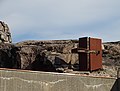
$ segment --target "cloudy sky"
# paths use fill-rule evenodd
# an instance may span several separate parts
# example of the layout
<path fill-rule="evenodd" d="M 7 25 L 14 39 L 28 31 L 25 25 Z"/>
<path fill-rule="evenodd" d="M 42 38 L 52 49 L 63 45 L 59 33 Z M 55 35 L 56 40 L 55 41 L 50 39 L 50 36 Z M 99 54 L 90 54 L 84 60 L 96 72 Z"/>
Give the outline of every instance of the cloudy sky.
<path fill-rule="evenodd" d="M 55 39 L 53 40 L 60 39 L 77 39 L 81 37 L 87 36 L 94 37 L 98 37 L 103 39 L 103 41 L 116 41 L 120 40 L 120 0 L 0 0 L 0 19 L 9 25 L 12 36 L 13 42 L 17 42 L 25 40 L 48 40 Z"/>

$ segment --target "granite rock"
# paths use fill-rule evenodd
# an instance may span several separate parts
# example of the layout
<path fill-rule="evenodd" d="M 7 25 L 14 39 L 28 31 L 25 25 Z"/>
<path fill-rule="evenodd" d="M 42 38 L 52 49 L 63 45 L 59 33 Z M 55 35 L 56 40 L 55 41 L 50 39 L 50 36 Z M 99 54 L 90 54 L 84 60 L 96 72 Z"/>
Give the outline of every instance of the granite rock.
<path fill-rule="evenodd" d="M 12 41 L 11 35 L 8 25 L 1 21 L 0 22 L 0 43 L 11 43 Z"/>

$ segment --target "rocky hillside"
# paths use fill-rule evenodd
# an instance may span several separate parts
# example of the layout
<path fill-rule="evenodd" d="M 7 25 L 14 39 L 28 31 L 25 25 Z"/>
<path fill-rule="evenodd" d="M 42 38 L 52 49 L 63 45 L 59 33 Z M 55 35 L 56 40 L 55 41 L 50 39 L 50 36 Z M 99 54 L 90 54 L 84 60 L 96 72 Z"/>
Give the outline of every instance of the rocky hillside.
<path fill-rule="evenodd" d="M 77 63 L 78 65 L 78 54 L 73 53 L 70 51 L 74 48 L 77 48 L 77 44 L 78 44 L 76 40 L 53 40 L 49 41 L 27 41 L 14 44 L 15 45 L 5 43 L 1 43 L 0 46 L 0 58 L 1 56 L 0 63 L 0 67 L 11 68 L 17 68 L 31 70 L 35 70 L 52 71 L 64 71 L 64 69 L 67 69 L 76 65 Z M 8 64 L 12 65 L 13 66 L 8 66 Z M 9 58 L 9 63 L 7 62 L 8 60 Z"/>
<path fill-rule="evenodd" d="M 103 43 L 105 50 L 103 52 L 103 56 L 104 60 L 102 61 L 105 63 L 102 63 L 106 65 L 110 66 L 108 65 L 116 66 L 120 66 L 120 41 L 116 42 L 113 42 Z"/>
<path fill-rule="evenodd" d="M 72 49 L 73 49 L 77 48 L 78 44 L 78 40 L 51 40 L 47 41 L 26 41 L 17 43 L 13 45 L 14 44 L 1 43 L 0 46 L 0 67 L 9 68 L 25 69 L 29 70 L 46 71 L 50 71 L 67 72 L 76 73 L 76 72 L 79 68 L 78 64 L 79 64 L 78 58 L 78 54 L 76 53 L 72 53 Z M 103 53 L 103 70 L 101 71 L 96 71 L 88 74 L 90 75 L 103 76 L 116 76 L 117 69 L 119 68 L 120 64 L 120 42 L 110 42 L 108 43 L 103 43 L 103 48 L 104 46 Z M 78 71 L 77 74 L 79 73 Z"/>
<path fill-rule="evenodd" d="M 52 40 L 50 41 L 28 41 L 17 43 L 16 46 L 17 47 L 20 49 L 19 54 L 21 58 L 21 69 L 26 69 L 39 70 L 52 71 L 50 70 L 56 71 L 54 70 L 64 71 L 64 69 L 68 69 L 71 65 L 72 68 L 74 64 L 78 64 L 78 54 L 72 53 L 71 49 L 77 48 L 78 42 L 79 41 L 73 40 Z"/>

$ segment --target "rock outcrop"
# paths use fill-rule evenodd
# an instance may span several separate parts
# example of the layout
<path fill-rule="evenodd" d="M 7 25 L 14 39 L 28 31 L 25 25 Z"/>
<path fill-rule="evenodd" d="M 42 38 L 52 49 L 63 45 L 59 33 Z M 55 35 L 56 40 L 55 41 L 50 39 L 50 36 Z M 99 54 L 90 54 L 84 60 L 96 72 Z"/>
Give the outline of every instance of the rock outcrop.
<path fill-rule="evenodd" d="M 18 48 L 14 47 L 16 46 L 11 44 L 5 43 L 0 43 L 0 67 L 5 68 L 17 68 L 15 69 L 20 68 L 20 65 L 22 65 L 18 63 L 20 63 L 19 57 L 17 52 Z"/>
<path fill-rule="evenodd" d="M 70 51 L 74 48 L 77 48 L 78 42 L 79 41 L 73 40 L 53 40 L 49 41 L 28 41 L 17 43 L 16 46 L 20 49 L 19 54 L 21 62 L 21 69 L 29 69 L 36 70 L 53 71 L 64 71 L 66 69 L 70 68 L 70 67 L 74 69 L 78 69 L 76 67 L 78 66 L 76 66 L 78 63 L 78 54 L 72 53 L 72 51 Z"/>
<path fill-rule="evenodd" d="M 120 41 L 116 42 L 112 42 L 104 43 L 103 42 L 105 50 L 103 50 L 103 58 L 104 60 L 103 61 L 105 65 L 108 65 L 112 66 L 110 65 L 115 66 L 120 66 Z"/>
<path fill-rule="evenodd" d="M 19 63 L 17 59 L 16 47 L 12 44 L 10 43 L 12 43 L 11 34 L 9 30 L 8 25 L 1 21 L 0 22 L 0 67 L 9 68 L 18 68 L 21 66 L 17 63 Z"/>
<path fill-rule="evenodd" d="M 73 49 L 77 48 L 78 44 L 78 40 L 52 40 L 50 41 L 26 41 L 17 43 L 13 45 L 14 44 L 2 43 L 0 45 L 0 67 L 8 68 L 12 68 L 28 70 L 45 71 L 50 71 L 67 72 L 75 72 L 71 70 L 77 70 L 79 69 L 79 65 L 78 54 L 76 53 L 72 53 L 72 49 Z M 118 67 L 119 69 L 120 63 L 120 42 L 110 42 L 108 43 L 103 43 L 104 50 L 103 51 L 103 70 L 90 73 L 88 74 L 92 76 L 92 75 L 103 76 L 103 75 L 108 76 L 116 76 L 117 72 Z M 79 73 L 78 71 L 77 75 Z"/>
<path fill-rule="evenodd" d="M 0 43 L 11 43 L 12 42 L 11 35 L 8 25 L 1 21 L 0 22 Z"/>
<path fill-rule="evenodd" d="M 11 68 L 16 68 L 30 70 L 53 71 L 58 71 L 63 72 L 67 69 L 69 69 L 69 68 L 74 70 L 78 69 L 78 65 L 79 63 L 78 58 L 78 54 L 76 53 L 72 53 L 71 49 L 77 48 L 78 44 L 78 41 L 76 40 L 52 40 L 50 41 L 27 41 L 18 43 L 14 45 L 5 43 L 2 43 L 0 44 L 1 48 L 1 52 L 0 67 Z"/>

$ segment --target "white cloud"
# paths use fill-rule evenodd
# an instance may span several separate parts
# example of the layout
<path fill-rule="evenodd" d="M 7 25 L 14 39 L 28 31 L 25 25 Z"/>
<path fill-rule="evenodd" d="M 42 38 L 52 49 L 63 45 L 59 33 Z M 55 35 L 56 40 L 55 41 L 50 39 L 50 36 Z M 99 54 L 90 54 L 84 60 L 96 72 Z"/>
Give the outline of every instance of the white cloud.
<path fill-rule="evenodd" d="M 5 0 L 0 7 L 0 11 L 1 19 L 2 20 L 9 24 L 12 33 L 14 37 L 14 38 L 18 38 L 17 36 L 27 39 L 41 39 L 39 38 L 46 39 L 61 39 L 65 38 L 68 39 L 75 38 L 79 38 L 79 36 L 96 36 L 104 38 L 104 40 L 109 41 L 107 40 L 116 40 L 120 38 L 120 37 L 114 36 L 115 35 L 120 34 L 119 29 L 120 29 L 118 20 L 120 20 L 120 14 L 119 10 L 120 6 L 120 1 L 118 0 L 113 1 L 113 0 L 86 0 L 37 0 L 15 0 L 9 1 L 11 0 Z M 30 33 L 27 35 L 32 37 L 32 38 L 24 36 L 28 33 Z M 22 39 L 14 39 L 14 41 L 19 40 L 19 41 Z M 111 39 L 108 39 L 110 38 L 105 36 L 111 36 Z M 113 33 L 113 31 L 115 31 L 118 33 Z M 41 36 L 43 37 L 38 37 Z"/>

